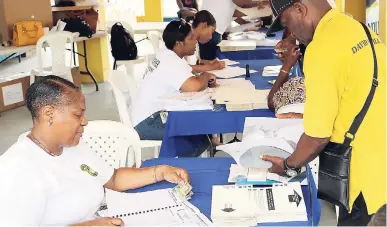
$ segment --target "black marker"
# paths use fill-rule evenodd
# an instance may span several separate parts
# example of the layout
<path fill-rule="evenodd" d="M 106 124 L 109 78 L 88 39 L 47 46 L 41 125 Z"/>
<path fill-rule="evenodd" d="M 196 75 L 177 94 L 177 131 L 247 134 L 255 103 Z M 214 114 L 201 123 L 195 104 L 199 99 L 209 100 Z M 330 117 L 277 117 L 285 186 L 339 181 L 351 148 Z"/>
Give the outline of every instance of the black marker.
<path fill-rule="evenodd" d="M 249 64 L 246 64 L 246 78 L 250 78 L 250 73 Z"/>

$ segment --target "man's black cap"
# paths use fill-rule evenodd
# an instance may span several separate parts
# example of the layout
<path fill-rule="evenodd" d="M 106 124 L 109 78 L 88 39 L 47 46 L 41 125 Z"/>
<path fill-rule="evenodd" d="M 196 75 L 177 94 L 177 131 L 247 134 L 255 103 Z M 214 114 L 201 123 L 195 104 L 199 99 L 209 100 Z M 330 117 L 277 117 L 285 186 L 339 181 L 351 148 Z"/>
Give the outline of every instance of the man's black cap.
<path fill-rule="evenodd" d="M 267 33 L 268 34 L 270 34 L 281 30 L 285 28 L 280 24 L 280 15 L 288 8 L 294 4 L 294 3 L 300 1 L 298 0 L 270 0 L 271 8 L 273 12 L 273 15 L 275 18 L 272 24 Z"/>

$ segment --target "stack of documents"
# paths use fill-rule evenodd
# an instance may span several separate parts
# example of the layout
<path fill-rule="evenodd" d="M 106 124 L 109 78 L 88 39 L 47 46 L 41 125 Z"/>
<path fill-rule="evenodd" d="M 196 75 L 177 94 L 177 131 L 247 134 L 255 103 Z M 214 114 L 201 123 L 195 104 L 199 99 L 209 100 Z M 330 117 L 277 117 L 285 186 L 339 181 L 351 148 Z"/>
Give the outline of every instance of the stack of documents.
<path fill-rule="evenodd" d="M 164 105 L 165 110 L 170 111 L 180 111 L 203 110 L 211 110 L 213 109 L 213 105 L 210 94 L 209 90 L 204 90 L 206 91 L 198 92 L 191 92 L 177 93 L 171 96 L 163 98 L 161 101 L 165 104 Z"/>
<path fill-rule="evenodd" d="M 248 186 L 227 185 L 221 186 L 216 186 L 214 185 L 212 189 L 211 219 L 216 226 L 256 226 L 257 222 L 255 218 L 256 206 L 254 202 L 251 202 L 251 197 L 246 188 L 252 189 Z"/>
<path fill-rule="evenodd" d="M 240 51 L 255 50 L 257 45 L 256 46 L 256 41 L 252 40 L 223 40 L 217 45 L 219 46 L 221 51 L 223 52 Z"/>
<path fill-rule="evenodd" d="M 202 227 L 212 226 L 212 223 L 201 213 L 199 209 L 187 201 L 183 202 L 174 193 L 172 189 L 164 189 L 139 193 L 125 193 L 117 192 L 107 189 L 106 192 L 106 199 L 109 217 L 121 218 L 126 226 L 204 226 Z"/>
<path fill-rule="evenodd" d="M 230 172 L 228 180 L 229 183 L 237 183 L 239 177 L 247 178 L 246 179 L 247 182 L 264 182 L 268 180 L 280 182 L 285 183 L 283 182 L 288 182 L 291 178 L 279 176 L 280 175 L 276 174 L 270 173 L 267 169 L 263 168 L 247 168 L 239 165 L 233 164 L 232 164 L 230 168 Z"/>
<path fill-rule="evenodd" d="M 264 67 L 263 73 L 262 76 L 270 77 L 274 77 L 278 76 L 282 67 L 282 65 L 277 65 L 279 66 L 268 66 Z M 292 75 L 292 71 L 291 70 L 289 75 Z"/>
<path fill-rule="evenodd" d="M 250 89 L 231 87 L 219 87 L 212 96 L 212 99 L 215 100 L 216 104 L 225 104 L 228 111 L 246 111 L 256 109 L 267 109 L 267 97 L 270 91 L 271 90 L 260 90 Z"/>
<path fill-rule="evenodd" d="M 246 69 L 238 66 L 232 66 L 234 67 L 228 66 L 223 69 L 219 70 L 215 70 L 209 71 L 207 72 L 214 74 L 217 78 L 221 78 L 225 79 L 232 78 L 244 75 L 246 74 Z M 254 73 L 258 71 L 253 70 L 250 70 L 250 73 Z"/>
<path fill-rule="evenodd" d="M 235 225 L 244 226 L 254 226 L 258 223 L 270 223 L 296 221 L 307 221 L 307 214 L 300 183 L 296 182 L 290 182 L 292 183 L 280 184 L 273 184 L 273 187 L 261 188 L 256 188 L 244 186 L 213 186 L 212 199 L 212 204 L 211 217 L 215 225 L 224 226 L 228 225 L 229 226 Z"/>
<path fill-rule="evenodd" d="M 264 69 L 262 75 L 262 76 L 266 77 L 264 76 L 271 77 L 278 76 L 282 67 L 282 65 L 277 65 L 279 66 L 268 66 L 264 67 Z"/>

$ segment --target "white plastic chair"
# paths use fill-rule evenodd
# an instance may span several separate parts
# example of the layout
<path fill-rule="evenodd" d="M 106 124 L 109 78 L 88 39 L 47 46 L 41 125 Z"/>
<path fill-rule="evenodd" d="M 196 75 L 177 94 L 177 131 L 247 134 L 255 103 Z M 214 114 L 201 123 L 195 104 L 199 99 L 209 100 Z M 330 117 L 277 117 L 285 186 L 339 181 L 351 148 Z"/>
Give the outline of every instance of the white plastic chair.
<path fill-rule="evenodd" d="M 135 137 L 138 136 L 134 129 L 130 128 L 119 122 L 104 120 L 98 120 L 96 121 L 90 121 L 86 127 L 82 138 L 87 144 L 91 149 L 94 152 L 108 164 L 114 168 L 125 167 L 129 166 L 131 168 L 134 164 L 134 155 L 133 150 L 135 150 L 136 143 Z"/>
<path fill-rule="evenodd" d="M 121 122 L 135 131 L 137 136 L 132 138 L 137 139 L 136 144 L 138 144 L 135 150 L 135 160 L 137 168 L 141 165 L 141 159 L 142 155 L 141 154 L 142 148 L 154 148 L 154 158 L 157 158 L 159 154 L 159 148 L 161 147 L 162 141 L 152 140 L 140 140 L 140 138 L 132 123 L 131 118 L 130 112 L 123 92 L 118 88 L 125 89 L 124 86 L 128 87 L 130 99 L 130 104 L 136 95 L 137 90 L 137 86 L 132 78 L 128 76 L 122 71 L 116 71 L 112 70 L 114 71 L 110 71 L 108 81 L 112 88 L 115 98 L 120 118 Z"/>
<path fill-rule="evenodd" d="M 156 31 L 148 31 L 147 36 L 151 43 L 153 47 L 155 53 L 157 53 L 159 51 L 160 47 L 160 39 L 161 35 L 160 32 Z"/>
<path fill-rule="evenodd" d="M 36 47 L 36 51 L 38 59 L 38 68 L 31 71 L 30 82 L 31 84 L 35 82 L 35 76 L 45 76 L 54 74 L 54 75 L 62 77 L 72 82 L 73 81 L 71 73 L 71 65 L 72 63 L 71 58 L 69 58 L 70 64 L 68 67 L 65 62 L 66 60 L 66 44 L 73 42 L 73 33 L 65 31 L 60 31 L 62 32 L 57 32 L 51 33 L 47 35 L 42 36 L 38 41 Z M 43 63 L 42 48 L 49 46 L 51 51 L 52 66 L 44 68 Z"/>

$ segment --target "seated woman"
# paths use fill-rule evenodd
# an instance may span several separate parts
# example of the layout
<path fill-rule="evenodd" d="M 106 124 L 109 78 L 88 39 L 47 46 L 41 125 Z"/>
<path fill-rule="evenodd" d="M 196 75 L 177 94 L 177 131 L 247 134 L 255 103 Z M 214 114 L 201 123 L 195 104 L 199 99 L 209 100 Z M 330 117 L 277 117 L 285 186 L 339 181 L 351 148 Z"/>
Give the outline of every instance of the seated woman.
<path fill-rule="evenodd" d="M 279 53 L 278 55 L 280 60 L 284 63 L 279 74 L 268 96 L 268 105 L 269 109 L 275 112 L 278 118 L 303 118 L 303 105 L 305 102 L 305 90 L 304 79 L 300 77 L 289 78 L 290 70 L 291 72 L 292 67 L 296 65 L 297 61 L 301 58 L 302 54 L 300 50 L 300 47 L 296 44 L 296 40 L 291 35 L 286 38 L 277 44 L 275 48 Z"/>
<path fill-rule="evenodd" d="M 194 54 L 197 41 L 190 25 L 183 20 L 176 20 L 169 23 L 166 27 L 163 34 L 163 38 L 166 48 L 158 52 L 146 71 L 143 79 L 140 85 L 137 97 L 133 103 L 132 113 L 133 123 L 137 132 L 142 140 L 162 140 L 166 121 L 166 114 L 164 104 L 162 98 L 181 92 L 196 92 L 204 90 L 209 87 L 216 86 L 216 76 L 210 73 L 204 72 L 197 76 L 193 75 L 192 68 L 183 57 Z M 204 145 L 193 152 L 198 157 L 209 145 L 207 136 L 201 140 L 194 144 L 199 146 Z M 188 151 L 185 153 L 192 153 L 192 151 Z"/>
<path fill-rule="evenodd" d="M 176 0 L 176 2 L 179 8 L 178 14 L 178 18 L 180 19 L 184 19 L 187 17 L 194 16 L 197 12 L 199 8 L 198 5 L 198 0 Z"/>
<path fill-rule="evenodd" d="M 27 106 L 31 114 L 33 122 L 32 130 L 21 135 L 16 143 L 7 150 L 0 158 L 0 204 L 0 226 L 9 226 L 13 225 L 24 226 L 44 226 L 48 225 L 57 226 L 73 225 L 80 226 L 123 226 L 122 220 L 114 218 L 102 218 L 96 219 L 94 215 L 98 209 L 104 197 L 104 188 L 120 191 L 138 188 L 164 180 L 174 183 L 188 182 L 189 180 L 186 170 L 167 166 L 158 166 L 140 169 L 134 168 L 123 168 L 115 169 L 111 168 L 91 150 L 82 140 L 82 134 L 88 122 L 85 116 L 85 98 L 78 87 L 65 79 L 55 76 L 47 76 L 31 85 L 26 94 Z M 94 174 L 81 170 L 84 165 L 88 166 Z"/>
<path fill-rule="evenodd" d="M 202 10 L 198 12 L 192 17 L 187 17 L 187 22 L 191 24 L 194 36 L 198 43 L 203 44 L 207 43 L 211 40 L 214 33 L 216 29 L 216 20 L 210 12 L 206 10 Z M 198 72 L 202 72 L 214 70 L 219 70 L 225 68 L 225 62 L 217 60 L 201 60 L 198 52 L 198 46 L 197 46 L 195 55 L 198 60 L 196 65 L 191 65 L 193 71 Z"/>

